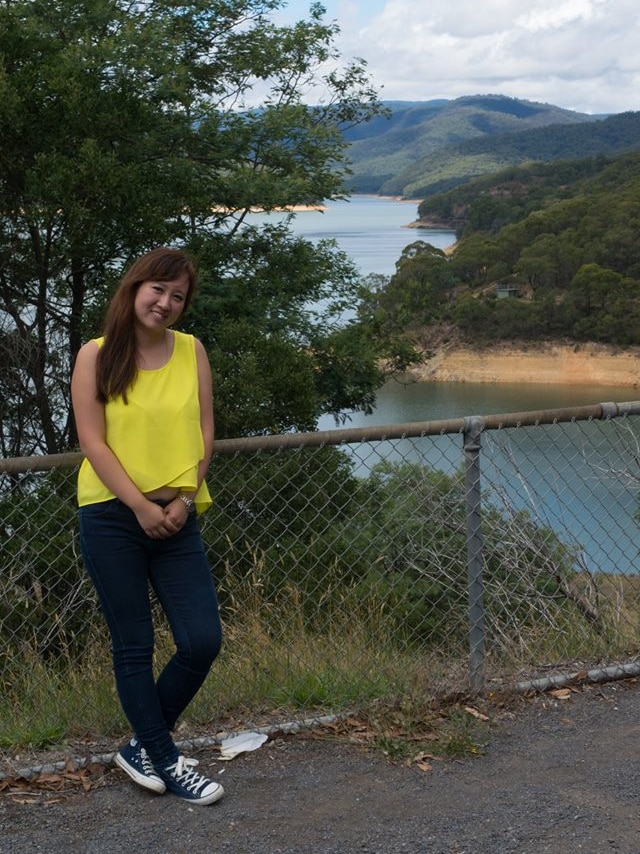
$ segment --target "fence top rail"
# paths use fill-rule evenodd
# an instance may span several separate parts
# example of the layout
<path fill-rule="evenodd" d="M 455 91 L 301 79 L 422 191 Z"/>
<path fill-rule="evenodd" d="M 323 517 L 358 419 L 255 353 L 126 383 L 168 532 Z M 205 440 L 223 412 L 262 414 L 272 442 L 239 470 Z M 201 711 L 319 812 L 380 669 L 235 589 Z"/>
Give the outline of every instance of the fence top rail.
<path fill-rule="evenodd" d="M 460 417 L 449 419 L 323 431 L 269 435 L 217 440 L 215 444 L 214 455 L 230 454 L 332 445 L 360 444 L 366 442 L 449 434 L 462 434 L 471 430 L 489 430 L 546 424 L 608 419 L 621 416 L 640 414 L 640 405 L 640 401 L 599 403 L 585 406 Z M 46 471 L 56 468 L 69 468 L 79 465 L 84 457 L 80 451 L 60 454 L 0 459 L 0 473 L 13 474 L 28 472 Z"/>

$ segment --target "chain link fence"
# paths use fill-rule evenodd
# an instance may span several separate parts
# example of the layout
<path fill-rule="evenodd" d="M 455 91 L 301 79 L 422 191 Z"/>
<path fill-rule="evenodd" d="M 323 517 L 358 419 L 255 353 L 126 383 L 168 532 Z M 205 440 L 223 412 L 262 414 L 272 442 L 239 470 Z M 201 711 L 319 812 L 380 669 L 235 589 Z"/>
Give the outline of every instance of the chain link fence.
<path fill-rule="evenodd" d="M 218 588 L 225 635 L 223 651 L 182 726 L 187 735 L 296 720 L 364 708 L 380 701 L 509 687 L 546 687 L 577 676 L 603 678 L 636 672 L 640 586 L 637 572 L 640 402 L 356 429 L 219 441 L 208 480 L 216 504 L 202 519 L 202 530 Z M 127 731 L 113 687 L 108 636 L 78 553 L 74 486 L 80 455 L 0 460 L 0 676 L 4 700 L 0 709 L 0 762 L 22 746 L 40 747 L 78 740 L 95 747 L 110 744 Z M 170 633 L 157 612 L 158 667 L 170 652 Z"/>

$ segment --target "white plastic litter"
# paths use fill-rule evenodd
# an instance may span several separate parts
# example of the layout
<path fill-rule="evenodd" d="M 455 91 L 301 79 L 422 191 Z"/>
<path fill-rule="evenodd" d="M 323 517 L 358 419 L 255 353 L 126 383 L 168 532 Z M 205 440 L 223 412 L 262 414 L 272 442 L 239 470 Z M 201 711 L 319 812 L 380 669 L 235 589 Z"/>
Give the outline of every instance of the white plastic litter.
<path fill-rule="evenodd" d="M 268 734 L 246 731 L 223 739 L 221 742 L 221 750 L 220 759 L 225 760 L 231 760 L 241 753 L 253 751 L 257 749 L 268 740 Z"/>

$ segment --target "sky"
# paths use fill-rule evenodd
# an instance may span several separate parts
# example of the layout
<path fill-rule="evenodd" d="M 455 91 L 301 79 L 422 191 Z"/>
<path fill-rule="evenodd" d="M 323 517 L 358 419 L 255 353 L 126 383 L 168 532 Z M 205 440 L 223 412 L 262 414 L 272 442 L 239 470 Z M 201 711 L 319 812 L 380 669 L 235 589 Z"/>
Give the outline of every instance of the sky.
<path fill-rule="evenodd" d="M 483 94 L 498 94 L 551 104 L 583 113 L 598 114 L 640 110 L 640 2 L 636 0 L 385 0 L 320 0 L 327 11 L 325 21 L 336 21 L 342 31 L 335 43 L 345 61 L 357 57 L 365 58 L 371 79 L 383 100 L 425 100 Z M 286 23 L 307 17 L 310 0 L 289 0 L 281 15 Z"/>

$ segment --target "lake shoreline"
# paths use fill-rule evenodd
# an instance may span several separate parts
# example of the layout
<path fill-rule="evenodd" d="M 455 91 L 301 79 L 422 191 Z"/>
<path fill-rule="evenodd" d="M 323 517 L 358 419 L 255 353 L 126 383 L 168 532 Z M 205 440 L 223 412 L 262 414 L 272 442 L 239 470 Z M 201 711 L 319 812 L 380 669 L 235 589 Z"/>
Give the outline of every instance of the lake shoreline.
<path fill-rule="evenodd" d="M 582 344 L 566 343 L 528 344 L 524 345 L 498 344 L 483 348 L 478 348 L 456 344 L 442 346 L 429 358 L 409 369 L 406 374 L 416 382 L 508 383 L 640 387 L 640 347 L 619 348 L 614 346 L 589 343 Z"/>

